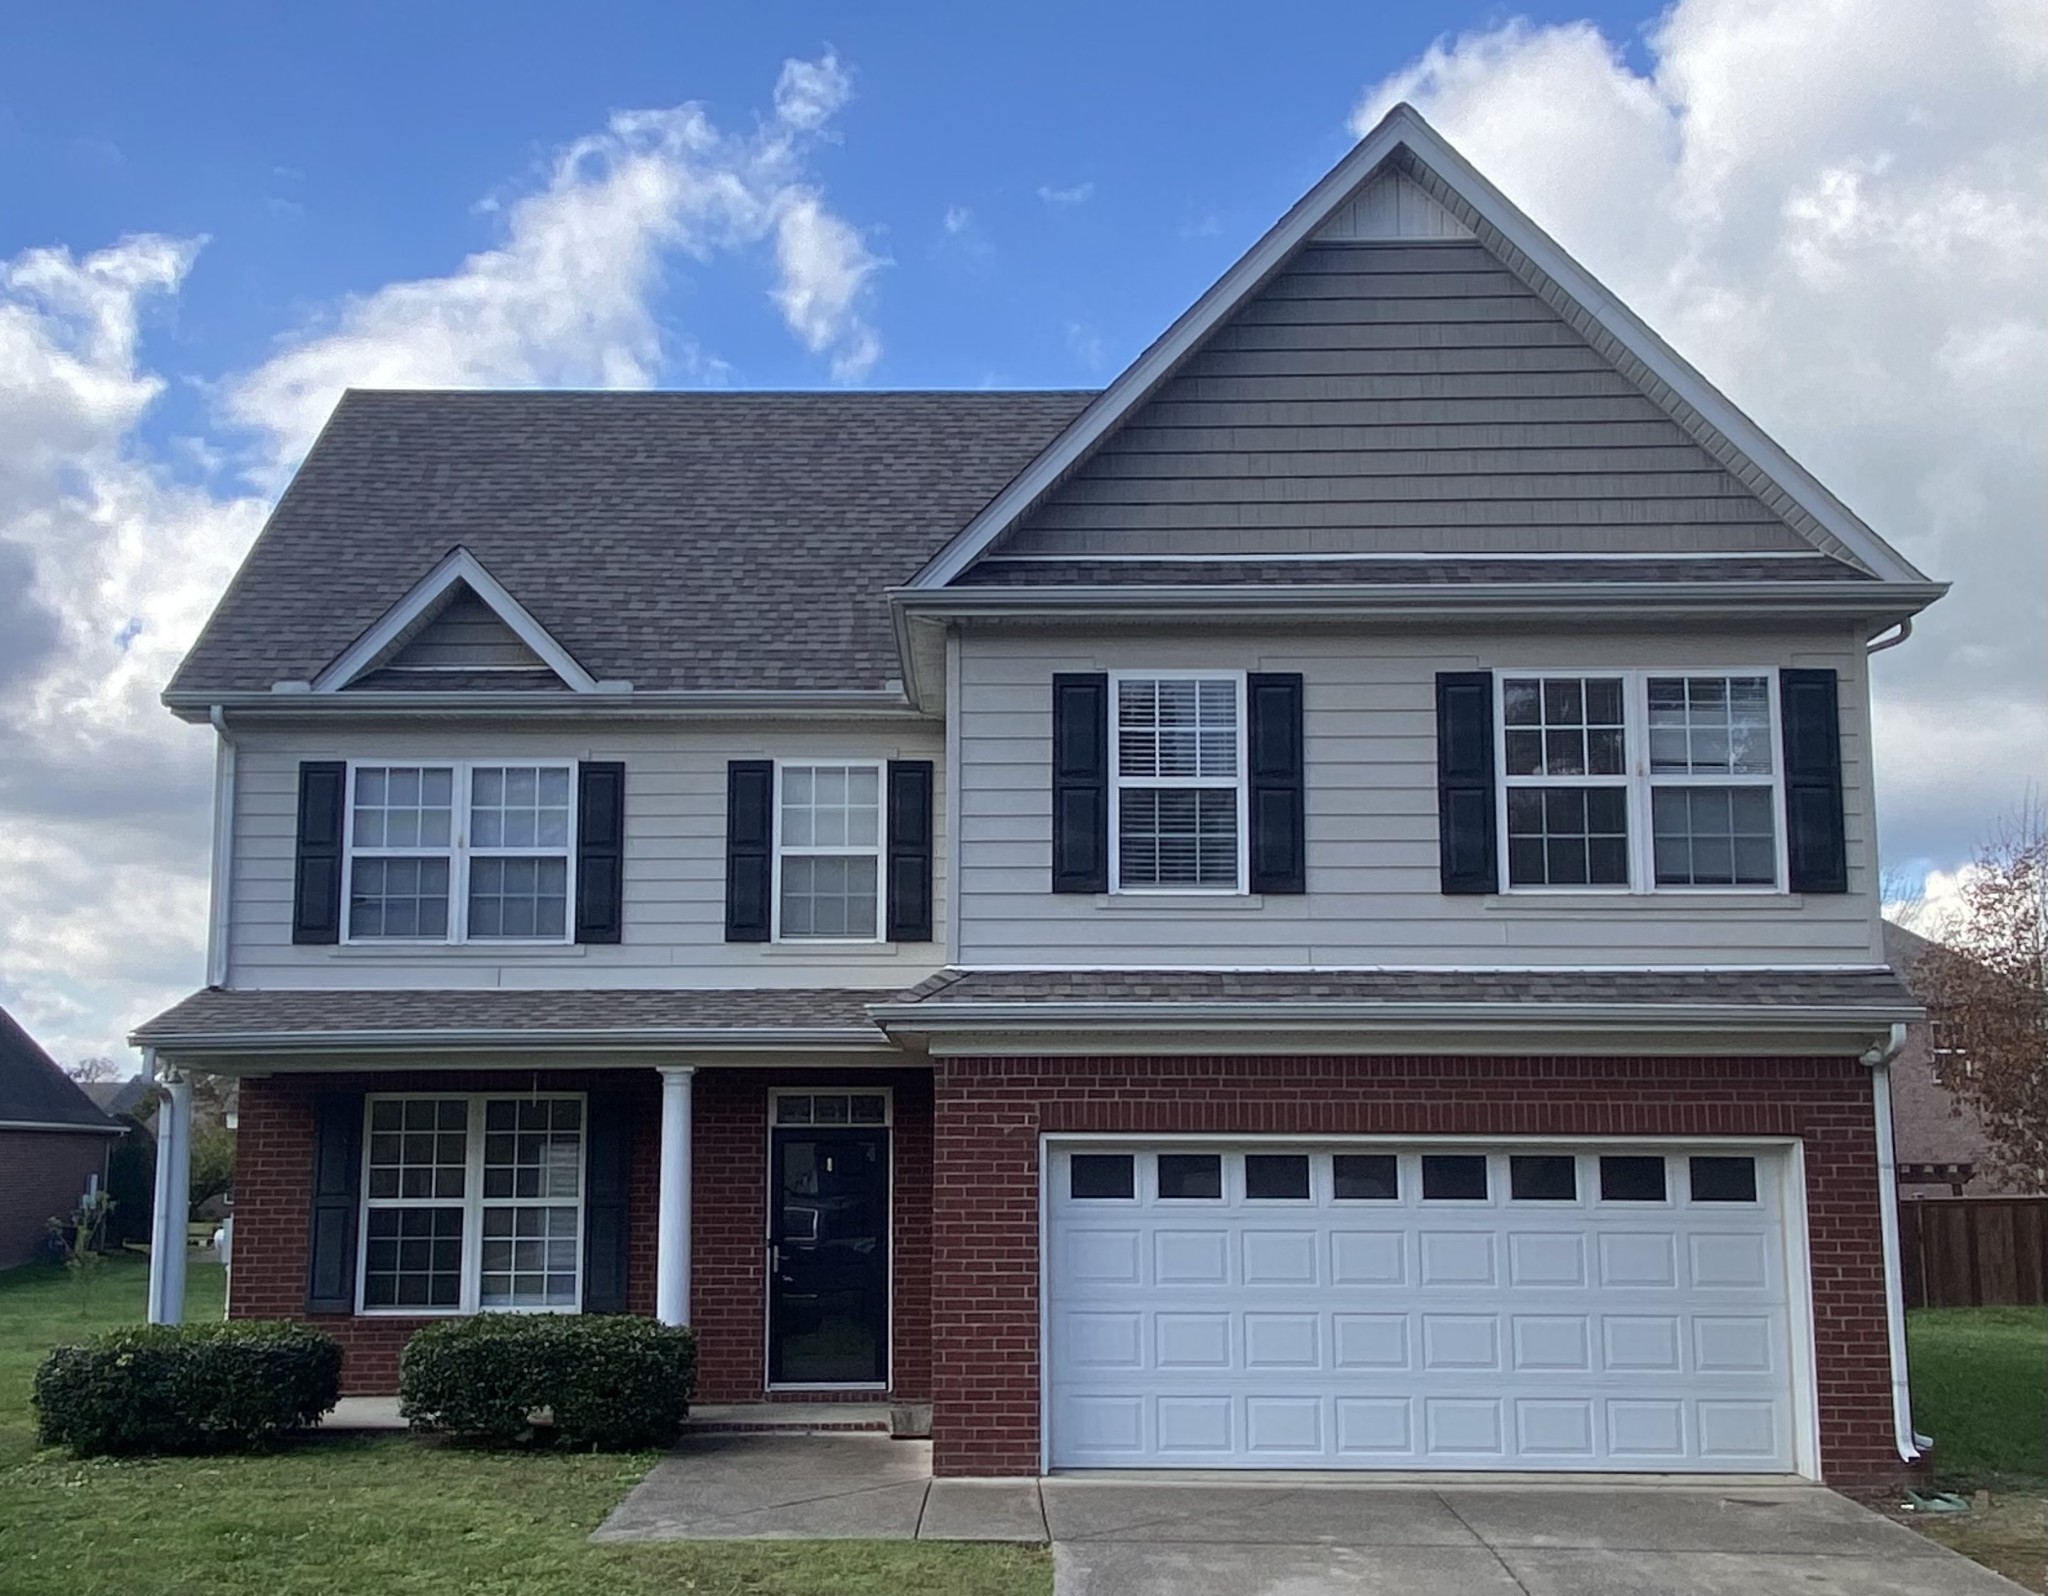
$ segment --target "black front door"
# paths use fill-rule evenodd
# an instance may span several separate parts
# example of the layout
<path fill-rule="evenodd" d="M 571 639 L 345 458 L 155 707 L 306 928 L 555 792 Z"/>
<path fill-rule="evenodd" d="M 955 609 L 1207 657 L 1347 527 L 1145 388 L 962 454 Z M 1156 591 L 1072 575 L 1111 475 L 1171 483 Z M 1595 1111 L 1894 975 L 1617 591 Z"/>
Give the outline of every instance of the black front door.
<path fill-rule="evenodd" d="M 776 1385 L 885 1383 L 888 1379 L 889 1193 L 888 1132 L 882 1128 L 778 1128 L 773 1132 L 769 1264 L 769 1379 Z"/>

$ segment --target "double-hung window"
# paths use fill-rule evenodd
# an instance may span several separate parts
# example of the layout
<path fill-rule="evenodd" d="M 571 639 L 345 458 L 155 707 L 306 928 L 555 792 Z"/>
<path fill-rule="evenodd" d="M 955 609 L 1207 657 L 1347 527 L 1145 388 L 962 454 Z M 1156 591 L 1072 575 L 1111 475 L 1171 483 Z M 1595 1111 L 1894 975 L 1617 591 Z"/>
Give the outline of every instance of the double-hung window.
<path fill-rule="evenodd" d="M 1775 683 L 1769 672 L 1505 672 L 1498 676 L 1501 842 L 1505 880 L 1510 889 L 1593 888 L 1638 892 L 1696 888 L 1777 890 L 1784 877 Z"/>
<path fill-rule="evenodd" d="M 366 1104 L 360 1304 L 363 1311 L 428 1313 L 491 1310 L 575 1310 L 581 1303 L 581 1251 L 584 1151 L 584 1102 L 580 1094 L 518 1096 L 372 1096 Z"/>
<path fill-rule="evenodd" d="M 1112 763 L 1114 789 L 1111 807 L 1112 890 L 1241 892 L 1245 876 L 1245 679 L 1241 674 L 1136 673 L 1112 676 L 1114 715 Z"/>
<path fill-rule="evenodd" d="M 574 770 L 568 762 L 507 764 L 357 764 L 352 767 L 347 843 L 347 941 L 567 941 L 574 829 Z"/>
<path fill-rule="evenodd" d="M 882 771 L 878 763 L 777 764 L 775 935 L 781 941 L 812 940 L 877 941 L 881 939 Z"/>

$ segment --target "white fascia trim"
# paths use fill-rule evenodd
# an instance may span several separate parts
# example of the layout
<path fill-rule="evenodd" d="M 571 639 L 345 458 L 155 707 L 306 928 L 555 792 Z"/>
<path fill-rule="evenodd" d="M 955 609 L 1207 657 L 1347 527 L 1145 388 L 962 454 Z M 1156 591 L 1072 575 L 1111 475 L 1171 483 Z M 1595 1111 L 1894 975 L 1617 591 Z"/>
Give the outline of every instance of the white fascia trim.
<path fill-rule="evenodd" d="M 458 583 L 467 584 L 530 649 L 576 693 L 599 692 L 600 685 L 483 566 L 466 548 L 458 546 L 419 582 L 376 623 L 314 679 L 310 690 L 316 694 L 335 694 L 371 667 L 424 613 Z"/>
<path fill-rule="evenodd" d="M 128 1127 L 118 1124 L 95 1125 L 64 1122 L 47 1122 L 20 1120 L 0 1120 L 0 1131 L 58 1132 L 62 1133 L 116 1135 L 125 1134 Z"/>
<path fill-rule="evenodd" d="M 1558 1026 L 1628 1030 L 1678 1026 L 1689 1030 L 1858 1032 L 1867 1048 L 1871 1034 L 1884 1034 L 1916 1013 L 1896 1006 L 1540 1003 L 1427 1003 L 1275 999 L 1267 1001 L 1112 1002 L 1060 1001 L 877 1003 L 867 1009 L 879 1026 L 910 1034 L 1013 1028 L 1079 1030 L 1267 1029 L 1277 1025 L 1304 1030 L 1356 1031 L 1377 1026 L 1447 1025 L 1518 1030 Z"/>
<path fill-rule="evenodd" d="M 1704 419 L 1723 434 L 1882 579 L 1923 583 L 1926 578 L 1855 516 L 1456 152 L 1413 107 L 1399 103 L 1361 141 L 938 554 L 911 583 L 917 589 L 941 588 L 952 581 L 1134 411 L 1212 331 L 1275 274 L 1308 238 L 1402 148 L 1428 167 Z"/>
<path fill-rule="evenodd" d="M 1510 582 L 1479 584 L 1168 584 L 1130 586 L 914 588 L 892 589 L 888 596 L 903 612 L 965 618 L 983 615 L 1098 618 L 1106 614 L 1169 612 L 1177 618 L 1199 615 L 1347 619 L 1371 613 L 1422 619 L 1468 619 L 1476 614 L 1538 618 L 1578 618 L 1590 610 L 1625 610 L 1630 616 L 1897 619 L 1918 613 L 1946 593 L 1946 584 L 1866 581 L 1770 581 L 1687 584 L 1660 582 Z"/>
<path fill-rule="evenodd" d="M 991 558 L 1002 563 L 1088 564 L 1281 564 L 1294 563 L 1325 564 L 1364 562 L 1448 564 L 1514 562 L 1603 562 L 1628 563 L 1665 561 L 1812 560 L 1830 557 L 1810 547 L 1801 549 L 1666 551 L 1497 552 L 1465 551 L 1233 552 L 1124 552 L 1002 553 Z"/>
<path fill-rule="evenodd" d="M 1063 964 L 1049 961 L 1025 964 L 971 963 L 951 965 L 942 973 L 952 977 L 976 973 L 1105 974 L 1179 972 L 1183 973 L 1280 974 L 1303 976 L 1370 973 L 1405 974 L 1733 974 L 1890 973 L 1890 966 L 1876 960 L 1854 963 L 1706 964 L 1663 963 L 1653 964 L 1525 963 L 1495 962 L 1483 964 L 1435 963 L 1399 964 L 1208 964 L 1185 962 L 1154 964 L 1135 962 Z"/>

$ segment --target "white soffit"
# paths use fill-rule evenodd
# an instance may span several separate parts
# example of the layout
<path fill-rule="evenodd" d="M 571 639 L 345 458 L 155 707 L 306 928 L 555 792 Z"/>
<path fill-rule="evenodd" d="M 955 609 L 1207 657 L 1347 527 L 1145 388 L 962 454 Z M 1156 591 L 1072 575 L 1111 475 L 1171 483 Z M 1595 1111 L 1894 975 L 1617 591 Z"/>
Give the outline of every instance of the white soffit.
<path fill-rule="evenodd" d="M 1351 227 L 1443 226 L 1406 194 L 1414 189 L 1463 234 L 1396 234 L 1400 237 L 1470 237 L 1481 243 L 1599 349 L 1818 551 L 1847 559 L 1883 581 L 1925 583 L 1929 580 L 1848 509 L 1464 159 L 1412 106 L 1398 105 L 946 545 L 909 584 L 910 591 L 945 588 L 1077 468 L 1306 243 Z"/>
<path fill-rule="evenodd" d="M 310 686 L 314 693 L 336 693 L 379 665 L 443 608 L 459 587 L 466 586 L 550 669 L 576 692 L 596 692 L 601 686 L 467 549 L 458 546 L 321 673 Z"/>

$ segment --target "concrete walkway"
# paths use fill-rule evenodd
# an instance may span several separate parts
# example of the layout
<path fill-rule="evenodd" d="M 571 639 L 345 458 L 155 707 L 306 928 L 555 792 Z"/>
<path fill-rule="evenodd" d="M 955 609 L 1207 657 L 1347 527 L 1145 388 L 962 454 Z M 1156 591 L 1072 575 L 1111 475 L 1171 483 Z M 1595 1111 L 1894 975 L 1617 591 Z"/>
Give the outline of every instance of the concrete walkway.
<path fill-rule="evenodd" d="M 2011 1596 L 2020 1587 L 1821 1487 L 1745 1482 L 1705 1484 L 1368 1482 L 1340 1479 L 1093 1477 L 978 1481 L 929 1478 L 929 1444 L 861 1434 L 688 1434 L 597 1530 L 594 1540 L 909 1538 L 1053 1543 L 1057 1596 L 1843 1596 Z"/>

